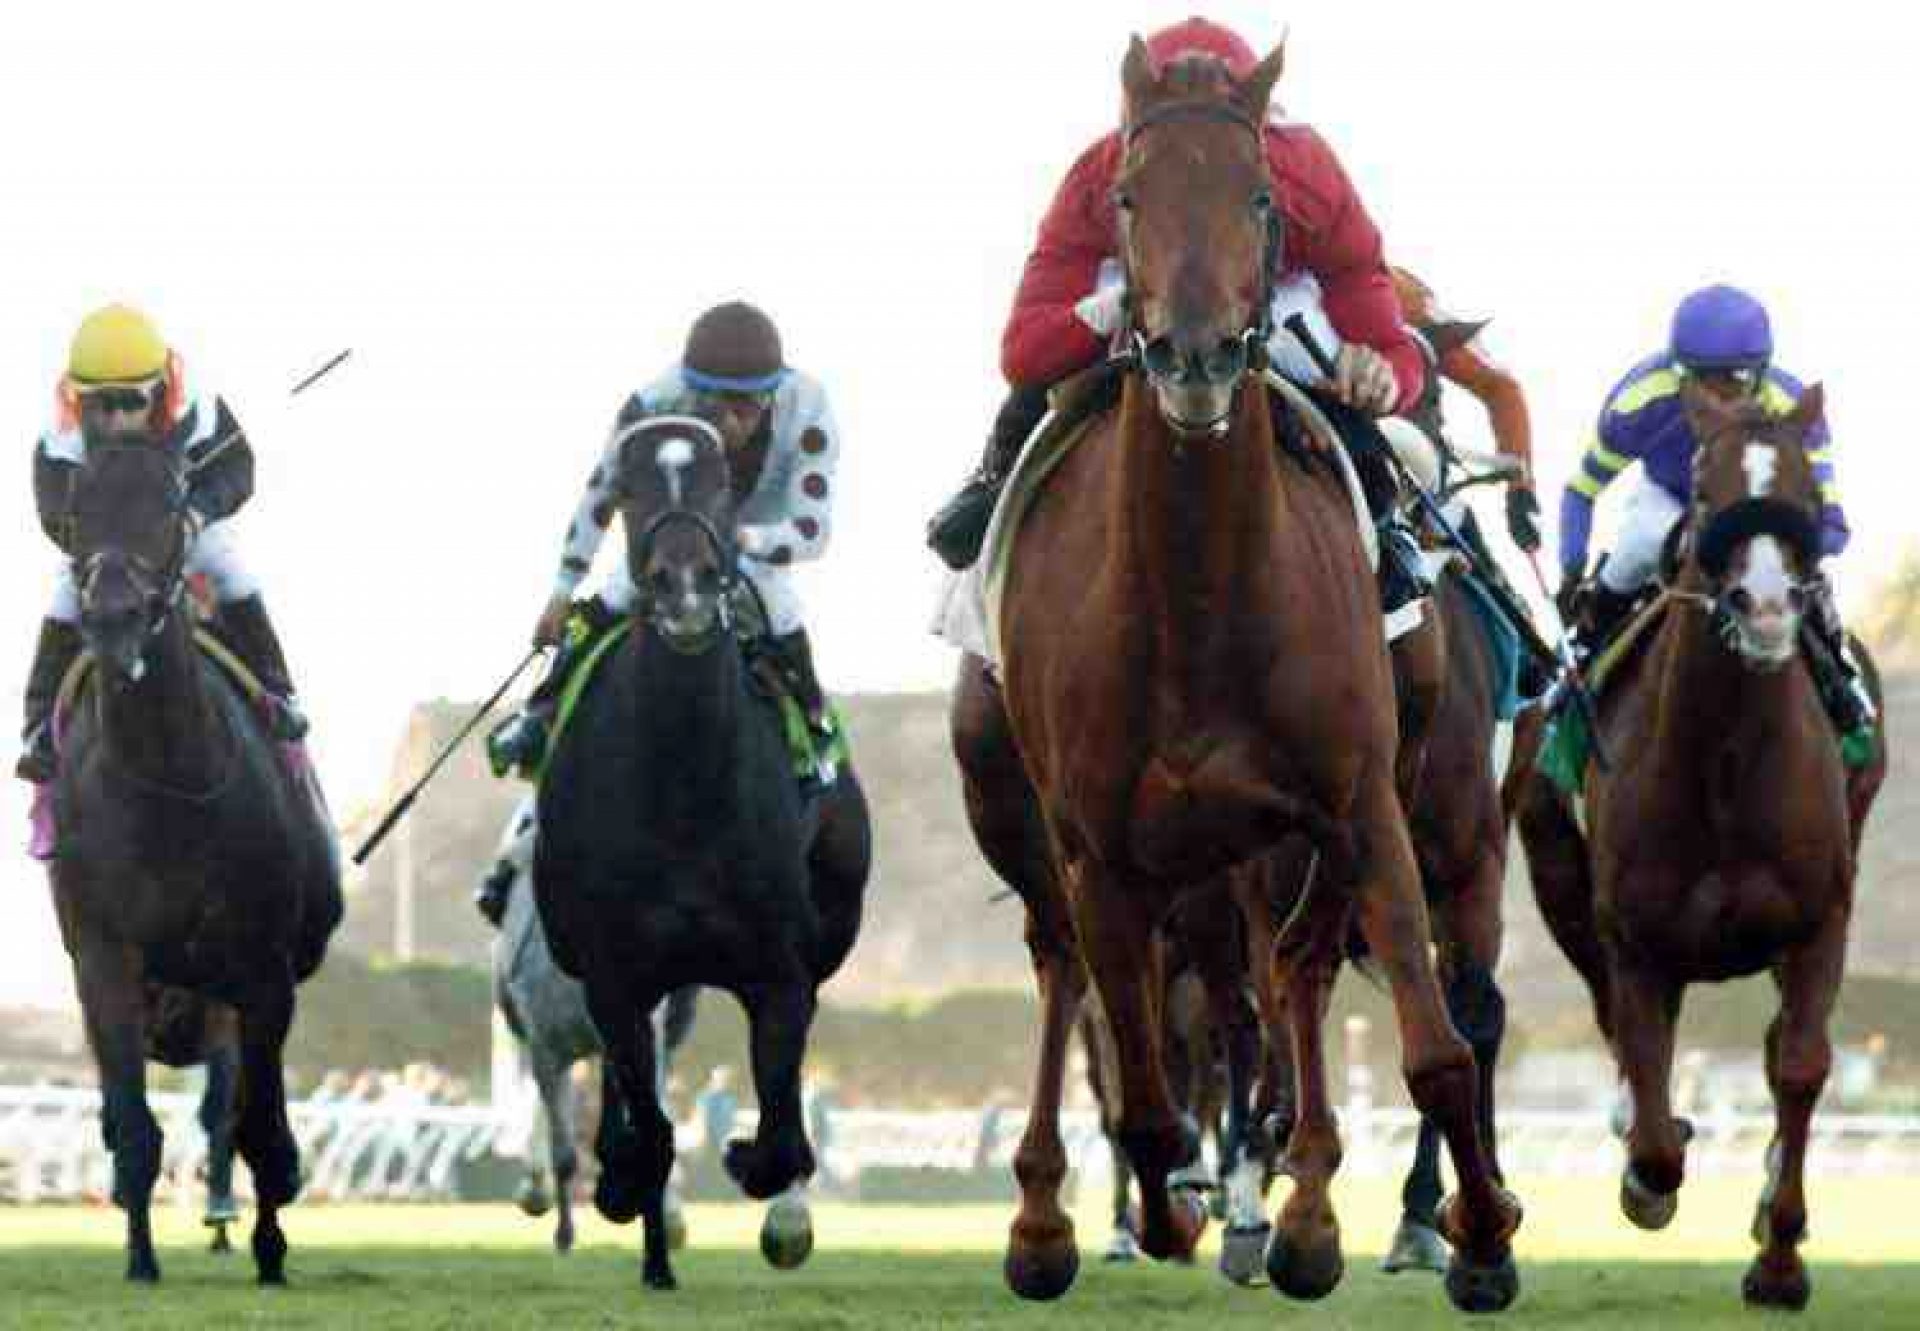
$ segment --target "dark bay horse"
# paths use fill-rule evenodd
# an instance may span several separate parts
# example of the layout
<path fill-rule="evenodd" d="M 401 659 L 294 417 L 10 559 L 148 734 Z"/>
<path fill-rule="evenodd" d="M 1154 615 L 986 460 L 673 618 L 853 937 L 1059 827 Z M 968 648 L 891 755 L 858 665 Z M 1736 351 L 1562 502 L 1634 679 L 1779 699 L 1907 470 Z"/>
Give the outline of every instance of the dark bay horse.
<path fill-rule="evenodd" d="M 1006 1261 L 1012 1288 L 1030 1298 L 1062 1294 L 1078 1269 L 1073 1229 L 1057 1198 L 1065 1166 L 1057 1115 L 1064 1044 L 1089 977 L 1116 1043 L 1121 1140 L 1142 1187 L 1142 1248 L 1159 1259 L 1189 1247 L 1194 1218 L 1168 1196 L 1167 1177 L 1193 1154 L 1166 1082 L 1162 1046 L 1160 926 L 1184 895 L 1303 836 L 1323 862 L 1313 899 L 1344 925 L 1354 914 L 1395 994 L 1408 1080 L 1416 1103 L 1442 1126 L 1462 1184 L 1440 1221 L 1457 1248 L 1448 1291 L 1463 1307 L 1503 1308 L 1518 1288 L 1509 1248 L 1519 1206 L 1498 1187 L 1477 1130 L 1473 1054 L 1450 1025 L 1428 951 L 1428 922 L 1395 783 L 1396 711 L 1377 594 L 1348 490 L 1329 464 L 1280 449 L 1268 397 L 1245 374 L 1264 336 L 1274 207 L 1261 130 L 1283 57 L 1277 50 L 1241 85 L 1210 58 L 1182 58 L 1159 70 L 1137 41 L 1124 64 L 1126 157 L 1115 191 L 1142 373 L 1128 375 L 1117 412 L 1097 421 L 1058 467 L 1018 530 L 1003 595 L 1004 723 L 974 661 L 965 662 L 953 723 L 975 828 L 991 861 L 1024 898 L 1044 1011 L 1033 1111 L 1015 1163 L 1023 1194 Z M 1320 1296 L 1338 1279 L 1340 1242 L 1327 1187 L 1340 1150 L 1332 1117 L 1303 1109 L 1288 1155 L 1297 1189 L 1279 1214 L 1266 1265 L 1277 1289 Z"/>
<path fill-rule="evenodd" d="M 80 628 L 96 669 L 65 731 L 55 796 L 62 835 L 49 875 L 103 1090 L 103 1132 L 114 1161 L 114 1198 L 128 1213 L 128 1277 L 151 1282 L 160 1275 L 148 1225 L 151 1195 L 161 1156 L 161 1130 L 145 1100 L 149 983 L 184 989 L 231 1006 L 239 1017 L 241 1107 L 234 1138 L 253 1175 L 258 1212 L 250 1241 L 261 1283 L 283 1283 L 286 1242 L 277 1214 L 300 1189 L 299 1153 L 286 1114 L 281 1052 L 293 1018 L 295 985 L 316 971 L 342 912 L 337 845 L 307 776 L 286 760 L 236 686 L 194 646 L 181 578 L 188 538 L 187 486 L 179 458 L 145 442 L 91 446 L 73 492 L 74 559 L 81 604 Z"/>
<path fill-rule="evenodd" d="M 629 571 L 639 592 L 630 633 L 610 654 L 558 741 L 540 791 L 534 881 L 542 926 L 560 969 L 580 980 L 627 1113 L 603 1124 L 598 1209 L 617 1224 L 644 1216 L 646 1285 L 673 1288 L 663 1207 L 674 1142 L 656 1093 L 652 1011 L 669 992 L 692 983 L 731 992 L 747 1010 L 760 1115 L 757 1137 L 728 1146 L 724 1166 L 749 1197 L 769 1199 L 808 1179 L 815 1165 L 802 1116 L 800 1072 L 819 987 L 840 967 L 856 939 L 871 853 L 867 805 L 856 777 L 844 766 L 830 788 L 803 801 L 776 711 L 757 695 L 732 617 L 739 593 L 729 468 L 720 435 L 704 419 L 664 416 L 633 425 L 622 440 L 619 485 Z M 775 1223 L 786 1231 L 768 1251 L 780 1264 L 792 1264 L 812 1242 L 802 1203 Z"/>
<path fill-rule="evenodd" d="M 1680 539 L 1677 574 L 1658 623 L 1636 654 L 1624 661 L 1600 703 L 1599 725 L 1612 765 L 1588 772 L 1583 822 L 1543 777 L 1535 776 L 1519 814 L 1538 903 L 1557 941 L 1585 980 L 1632 1100 L 1620 1205 L 1636 1226 L 1662 1229 L 1676 1211 L 1688 1129 L 1673 1113 L 1669 1093 L 1677 1018 L 1686 986 L 1769 971 L 1781 996 L 1764 1048 L 1777 1119 L 1753 1233 L 1761 1249 L 1743 1281 L 1749 1303 L 1798 1309 L 1812 1288 L 1798 1249 L 1806 1228 L 1804 1168 L 1811 1114 L 1831 1066 L 1828 1023 L 1841 983 L 1860 831 L 1885 759 L 1850 780 L 1798 645 L 1818 543 L 1819 496 L 1804 442 L 1823 407 L 1817 386 L 1784 418 L 1689 395 L 1686 405 L 1697 446 L 1692 507 Z"/>

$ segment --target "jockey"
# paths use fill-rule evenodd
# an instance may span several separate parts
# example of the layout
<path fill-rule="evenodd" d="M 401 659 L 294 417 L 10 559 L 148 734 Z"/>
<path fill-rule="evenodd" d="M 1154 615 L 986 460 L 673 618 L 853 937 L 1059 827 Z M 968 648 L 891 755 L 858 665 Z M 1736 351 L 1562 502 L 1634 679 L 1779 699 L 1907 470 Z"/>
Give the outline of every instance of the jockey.
<path fill-rule="evenodd" d="M 1637 364 L 1609 394 L 1577 475 L 1564 492 L 1560 513 L 1561 588 L 1556 598 L 1564 620 L 1570 622 L 1580 594 L 1587 599 L 1589 648 L 1601 643 L 1624 620 L 1639 592 L 1656 573 L 1667 538 L 1688 509 L 1696 445 L 1682 402 L 1691 394 L 1757 402 L 1765 411 L 1782 416 L 1792 410 L 1803 390 L 1799 381 L 1772 364 L 1773 342 L 1768 312 L 1756 298 L 1731 286 L 1715 285 L 1687 295 L 1673 315 L 1668 347 Z M 1808 653 L 1820 692 L 1842 736 L 1871 723 L 1873 707 L 1858 684 L 1828 577 L 1817 570 L 1810 586 L 1815 651 Z M 1841 505 L 1827 423 L 1821 419 L 1808 437 L 1809 459 L 1821 491 L 1820 553 L 1823 560 L 1843 553 L 1851 534 Z M 1643 470 L 1629 497 L 1615 546 L 1582 594 L 1595 499 L 1635 460 Z"/>
<path fill-rule="evenodd" d="M 615 421 L 613 438 L 638 421 L 661 414 L 696 414 L 715 423 L 726 443 L 734 493 L 740 570 L 753 584 L 767 608 L 769 633 L 796 682 L 798 700 L 818 729 L 829 726 L 825 696 L 818 682 L 790 566 L 821 557 L 828 543 L 840 438 L 824 389 L 816 380 L 786 365 L 778 331 L 766 315 L 750 305 L 734 301 L 702 313 L 691 329 L 681 362 L 627 400 Z M 614 514 L 617 465 L 611 446 L 591 475 L 564 541 L 552 596 L 540 615 L 532 637 L 536 645 L 558 647 L 547 674 L 521 713 L 496 732 L 489 745 L 496 770 L 534 771 L 540 764 L 558 695 L 583 644 L 565 632 L 575 592 L 588 572 Z M 629 613 L 638 595 L 623 560 L 588 606 L 588 619 L 606 623 Z"/>
<path fill-rule="evenodd" d="M 308 726 L 294 699 L 290 671 L 253 576 L 242 566 L 229 521 L 253 494 L 255 460 L 248 440 L 223 398 L 205 390 L 188 391 L 181 363 L 146 317 L 127 306 L 111 305 L 88 315 L 72 338 L 67 371 L 59 385 L 56 421 L 38 439 L 34 460 L 34 489 L 41 525 L 55 544 L 68 551 L 71 490 L 90 444 L 150 441 L 181 454 L 186 465 L 189 533 L 185 573 L 205 577 L 215 598 L 219 634 L 258 678 L 266 693 L 262 705 L 271 734 L 286 743 L 300 740 Z M 51 716 L 62 680 L 81 649 L 79 595 L 70 558 L 62 563 L 26 686 L 25 750 L 16 771 L 35 784 L 50 781 L 55 769 Z"/>
<path fill-rule="evenodd" d="M 1466 390 L 1481 403 L 1488 415 L 1498 455 L 1518 463 L 1519 472 L 1506 488 L 1507 529 L 1515 546 L 1528 555 L 1541 548 L 1540 511 L 1533 478 L 1531 427 L 1527 401 L 1518 379 L 1490 355 L 1478 333 L 1482 324 L 1463 323 L 1441 307 L 1432 289 L 1410 271 L 1395 265 L 1389 270 L 1404 321 L 1427 342 L 1439 377 Z M 1428 389 L 1437 406 L 1438 383 Z"/>
<path fill-rule="evenodd" d="M 980 467 L 929 524 L 928 542 L 948 565 L 961 569 L 975 560 L 1000 489 L 1022 446 L 1046 411 L 1049 386 L 1097 362 L 1127 329 L 1127 295 L 1118 260 L 1113 186 L 1125 152 L 1119 131 L 1104 136 L 1081 155 L 1057 191 L 1023 271 L 1001 347 L 1002 369 L 1013 389 L 998 413 Z M 1275 290 L 1270 360 L 1278 371 L 1309 386 L 1326 386 L 1318 369 L 1282 326 L 1288 315 L 1301 313 L 1338 369 L 1332 390 L 1345 404 L 1370 417 L 1393 413 L 1419 401 L 1426 378 L 1421 353 L 1401 319 L 1377 230 L 1329 146 L 1308 126 L 1276 120 L 1264 127 L 1265 147 L 1283 227 L 1281 273 Z M 1222 26 L 1195 17 L 1153 35 L 1146 46 L 1159 65 L 1193 53 L 1214 56 L 1238 79 L 1247 78 L 1259 61 L 1245 40 Z"/>

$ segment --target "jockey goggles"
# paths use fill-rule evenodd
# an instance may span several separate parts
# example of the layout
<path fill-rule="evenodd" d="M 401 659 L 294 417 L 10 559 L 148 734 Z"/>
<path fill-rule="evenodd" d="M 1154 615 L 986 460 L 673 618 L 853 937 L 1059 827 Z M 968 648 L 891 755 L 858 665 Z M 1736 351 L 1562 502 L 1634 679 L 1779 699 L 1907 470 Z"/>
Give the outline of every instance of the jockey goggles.
<path fill-rule="evenodd" d="M 72 384 L 75 396 L 82 407 L 108 412 L 149 412 L 157 406 L 166 391 L 166 379 L 162 374 L 132 383 L 109 383 L 94 385 L 78 382 Z"/>
<path fill-rule="evenodd" d="M 1743 397 L 1753 397 L 1759 394 L 1765 382 L 1766 369 L 1764 365 L 1729 367 L 1690 367 L 1681 365 L 1682 378 L 1703 381 L 1720 381 L 1733 385 Z"/>

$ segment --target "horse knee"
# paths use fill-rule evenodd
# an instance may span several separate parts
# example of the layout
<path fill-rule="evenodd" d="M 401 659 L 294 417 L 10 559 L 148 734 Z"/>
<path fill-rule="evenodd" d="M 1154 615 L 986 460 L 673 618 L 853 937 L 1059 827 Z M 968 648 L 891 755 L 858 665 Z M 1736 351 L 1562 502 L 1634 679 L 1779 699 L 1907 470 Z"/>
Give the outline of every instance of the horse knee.
<path fill-rule="evenodd" d="M 1476 1058 L 1484 1060 L 1497 1053 L 1505 1032 L 1506 1008 L 1504 997 L 1491 971 L 1477 962 L 1465 962 L 1450 977 L 1445 991 L 1449 1015 L 1461 1035 L 1472 1048 Z"/>

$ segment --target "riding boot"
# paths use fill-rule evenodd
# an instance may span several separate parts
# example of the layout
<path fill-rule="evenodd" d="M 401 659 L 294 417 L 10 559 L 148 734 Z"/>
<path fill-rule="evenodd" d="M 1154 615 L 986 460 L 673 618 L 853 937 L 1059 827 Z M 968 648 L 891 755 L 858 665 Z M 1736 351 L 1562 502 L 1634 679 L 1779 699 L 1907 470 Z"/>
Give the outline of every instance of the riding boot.
<path fill-rule="evenodd" d="M 83 646 L 77 626 L 53 619 L 43 620 L 25 691 L 24 751 L 18 761 L 15 774 L 32 783 L 44 783 L 52 779 L 56 766 L 52 718 L 60 687 Z"/>
<path fill-rule="evenodd" d="M 1842 752 L 1849 766 L 1862 766 L 1872 755 L 1876 711 L 1843 633 L 1834 634 L 1820 616 L 1814 616 L 1803 625 L 1802 644 L 1818 694 L 1841 742 Z"/>
<path fill-rule="evenodd" d="M 1624 625 L 1638 599 L 1637 593 L 1615 591 L 1597 578 L 1589 584 L 1585 593 L 1585 606 L 1579 636 L 1585 658 L 1589 660 L 1598 655 Z"/>
<path fill-rule="evenodd" d="M 273 621 L 267 618 L 267 604 L 255 595 L 242 600 L 223 603 L 215 620 L 227 644 L 259 681 L 262 692 L 259 706 L 267 721 L 267 731 L 283 744 L 294 744 L 307 737 L 307 719 L 293 695 L 293 673 L 287 669 L 287 654 L 280 649 L 280 635 L 273 631 Z"/>
<path fill-rule="evenodd" d="M 813 661 L 809 638 L 804 628 L 773 639 L 785 665 L 788 682 L 815 732 L 823 735 L 831 732 L 831 725 L 825 693 L 818 680 Z"/>
<path fill-rule="evenodd" d="M 596 596 L 579 602 L 548 663 L 547 670 L 520 710 L 491 732 L 486 742 L 490 766 L 496 777 L 517 770 L 530 780 L 540 770 L 562 693 L 575 668 L 599 639 L 620 617 Z"/>
<path fill-rule="evenodd" d="M 937 511 L 927 527 L 927 543 L 949 567 L 957 571 L 970 567 L 977 559 L 1000 492 L 1024 444 L 1048 410 L 1047 385 L 1015 385 L 999 409 L 980 464 L 958 492 Z"/>
<path fill-rule="evenodd" d="M 474 895 L 474 904 L 485 920 L 496 929 L 501 928 L 516 871 L 513 863 L 503 856 L 482 880 Z"/>

